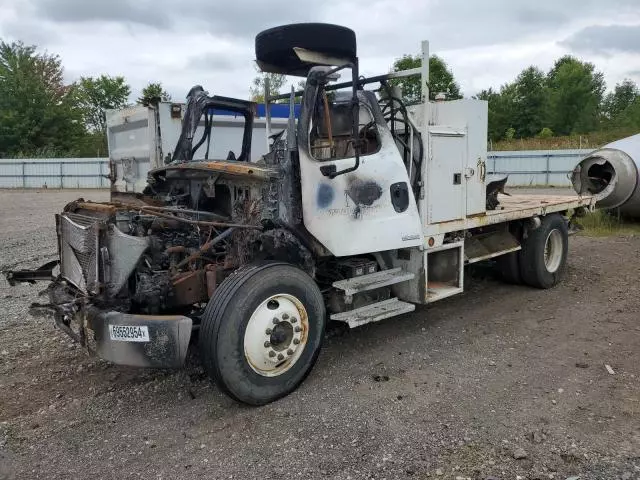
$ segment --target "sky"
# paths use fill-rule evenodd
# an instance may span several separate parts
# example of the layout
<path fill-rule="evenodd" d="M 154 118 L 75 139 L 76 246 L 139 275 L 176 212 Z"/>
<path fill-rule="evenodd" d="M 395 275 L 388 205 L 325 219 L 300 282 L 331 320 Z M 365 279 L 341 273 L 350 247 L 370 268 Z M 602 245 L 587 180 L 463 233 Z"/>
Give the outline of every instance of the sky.
<path fill-rule="evenodd" d="M 61 56 L 67 82 L 76 81 L 80 76 L 123 75 L 131 86 L 133 99 L 147 83 L 160 81 L 175 101 L 182 101 L 192 85 L 201 84 L 211 94 L 248 98 L 250 84 L 255 75 L 254 37 L 261 30 L 282 24 L 307 21 L 336 23 L 352 28 L 356 33 L 362 75 L 374 75 L 388 72 L 395 59 L 407 53 L 419 54 L 421 40 L 429 40 L 431 53 L 441 56 L 450 66 L 465 96 L 471 96 L 485 88 L 499 86 L 514 79 L 520 71 L 531 64 L 547 71 L 561 55 L 570 54 L 595 64 L 604 74 L 609 89 L 627 77 L 640 84 L 640 0 L 296 0 L 227 0 L 0 0 L 0 39 L 7 41 L 20 40 Z"/>

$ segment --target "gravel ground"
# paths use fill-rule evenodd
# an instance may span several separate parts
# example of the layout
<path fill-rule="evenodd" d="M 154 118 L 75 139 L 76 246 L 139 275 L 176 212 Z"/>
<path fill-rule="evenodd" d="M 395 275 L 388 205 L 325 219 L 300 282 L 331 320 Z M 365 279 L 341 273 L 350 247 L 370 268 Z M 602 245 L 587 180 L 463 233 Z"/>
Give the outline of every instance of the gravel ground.
<path fill-rule="evenodd" d="M 115 366 L 89 357 L 47 321 L 32 318 L 25 312 L 42 286 L 9 287 L 3 279 L 0 284 L 3 307 L 0 317 L 0 479 L 141 478 L 166 479 L 188 478 L 485 479 L 640 479 L 640 314 L 639 295 L 640 237 L 587 238 L 572 237 L 567 279 L 555 289 L 544 291 L 502 284 L 482 268 L 470 273 L 466 292 L 405 316 L 347 331 L 333 327 L 314 371 L 297 392 L 261 409 L 236 405 L 209 382 L 193 354 L 183 371 L 144 370 Z M 56 255 L 53 213 L 75 198 L 106 199 L 106 192 L 1 191 L 0 266 L 32 268 Z"/>

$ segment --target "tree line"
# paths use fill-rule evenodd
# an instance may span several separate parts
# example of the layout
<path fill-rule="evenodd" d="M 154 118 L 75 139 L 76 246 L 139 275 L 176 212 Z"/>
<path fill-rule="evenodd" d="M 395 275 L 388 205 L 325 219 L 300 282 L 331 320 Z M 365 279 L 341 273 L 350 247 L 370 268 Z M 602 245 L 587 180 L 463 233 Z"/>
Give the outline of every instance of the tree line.
<path fill-rule="evenodd" d="M 603 73 L 597 71 L 592 63 L 582 61 L 569 54 L 558 59 L 547 73 L 535 66 L 531 66 L 523 70 L 513 81 L 503 85 L 498 89 L 491 88 L 483 90 L 473 97 L 488 101 L 488 136 L 492 141 L 584 134 L 606 130 L 619 130 L 640 129 L 640 91 L 636 83 L 628 79 L 617 84 L 611 92 L 605 94 L 606 88 Z M 433 55 L 430 59 L 430 95 L 432 99 L 439 93 L 445 93 L 448 99 L 462 98 L 462 94 L 452 72 L 443 60 Z M 396 81 L 402 86 L 405 100 L 409 102 L 416 102 L 420 93 L 419 81 L 413 78 Z M 393 71 L 397 71 L 420 67 L 421 57 L 406 55 L 394 62 Z"/>
<path fill-rule="evenodd" d="M 0 42 L 0 158 L 22 157 L 107 156 L 105 110 L 128 106 L 131 89 L 122 76 L 101 75 L 96 77 L 82 77 L 77 81 L 70 84 L 65 83 L 61 59 L 56 55 L 38 52 L 35 46 L 26 45 L 21 42 Z M 152 82 L 145 87 L 136 103 L 147 104 L 170 98 L 159 82 Z"/>
<path fill-rule="evenodd" d="M 36 47 L 18 42 L 5 42 L 0 39 L 0 157 L 107 156 L 105 110 L 128 107 L 131 90 L 124 77 L 104 75 L 82 78 L 70 84 L 64 82 L 62 61 L 57 55 L 38 51 Z M 626 79 L 607 94 L 603 74 L 592 64 L 567 55 L 557 60 L 547 73 L 534 66 L 527 67 L 512 81 L 497 89 L 489 88 L 472 97 L 489 101 L 489 139 L 494 141 L 518 138 L 547 137 L 621 129 L 640 129 L 640 90 L 634 81 Z M 429 82 L 431 99 L 442 92 L 449 99 L 462 98 L 462 93 L 452 71 L 443 59 L 434 55 L 429 58 L 430 75 Z M 135 103 L 146 105 L 171 99 L 160 82 L 150 82 Z M 406 103 L 420 102 L 420 83 L 416 76 L 391 81 L 401 88 Z M 395 61 L 390 70 L 397 71 L 421 67 L 421 56 L 405 55 Z M 268 75 L 261 74 L 254 79 L 249 89 L 252 99 L 263 102 L 264 80 Z M 269 74 L 271 92 L 277 93 L 285 86 L 286 78 L 282 75 Z M 302 80 L 296 88 L 305 86 Z"/>

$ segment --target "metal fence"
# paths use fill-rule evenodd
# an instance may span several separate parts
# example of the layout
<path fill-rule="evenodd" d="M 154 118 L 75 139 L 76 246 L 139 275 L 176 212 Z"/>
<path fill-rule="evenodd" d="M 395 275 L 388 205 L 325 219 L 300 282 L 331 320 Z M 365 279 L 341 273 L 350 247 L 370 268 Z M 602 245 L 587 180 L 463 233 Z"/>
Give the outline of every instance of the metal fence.
<path fill-rule="evenodd" d="M 0 188 L 109 188 L 109 161 L 105 158 L 67 158 L 63 159 L 0 159 Z M 581 159 L 592 150 L 574 150 L 536 151 L 511 151 L 489 152 L 487 159 L 487 169 L 489 174 L 504 176 L 509 175 L 509 186 L 570 186 L 569 174 Z"/>
<path fill-rule="evenodd" d="M 573 149 L 569 150 L 540 150 L 518 151 L 497 151 L 488 153 L 487 166 L 488 173 L 498 176 L 509 175 L 508 184 L 512 186 L 572 186 L 569 176 L 580 160 L 593 150 L 589 149 Z"/>
<path fill-rule="evenodd" d="M 109 161 L 105 158 L 58 158 L 54 159 L 0 159 L 0 188 L 109 188 Z"/>

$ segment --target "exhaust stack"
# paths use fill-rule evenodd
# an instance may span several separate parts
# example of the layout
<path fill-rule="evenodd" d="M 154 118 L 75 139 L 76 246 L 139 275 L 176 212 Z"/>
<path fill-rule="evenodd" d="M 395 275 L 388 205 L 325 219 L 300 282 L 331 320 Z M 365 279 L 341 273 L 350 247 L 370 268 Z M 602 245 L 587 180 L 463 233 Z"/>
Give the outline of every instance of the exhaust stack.
<path fill-rule="evenodd" d="M 592 195 L 597 199 L 596 208 L 608 209 L 619 208 L 621 213 L 631 217 L 640 218 L 640 133 L 611 143 L 591 153 L 581 161 L 573 171 L 571 178 L 574 189 L 578 194 Z"/>

